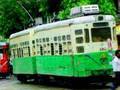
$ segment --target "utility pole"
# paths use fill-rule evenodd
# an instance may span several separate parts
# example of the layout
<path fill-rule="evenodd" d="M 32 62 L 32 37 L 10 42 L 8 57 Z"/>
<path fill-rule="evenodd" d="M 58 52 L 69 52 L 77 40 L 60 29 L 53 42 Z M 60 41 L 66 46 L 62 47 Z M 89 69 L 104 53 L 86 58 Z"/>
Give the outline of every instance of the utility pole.
<path fill-rule="evenodd" d="M 23 8 L 30 18 L 32 22 L 32 27 L 34 24 L 34 19 L 33 18 L 24 6 L 18 1 L 16 2 Z"/>

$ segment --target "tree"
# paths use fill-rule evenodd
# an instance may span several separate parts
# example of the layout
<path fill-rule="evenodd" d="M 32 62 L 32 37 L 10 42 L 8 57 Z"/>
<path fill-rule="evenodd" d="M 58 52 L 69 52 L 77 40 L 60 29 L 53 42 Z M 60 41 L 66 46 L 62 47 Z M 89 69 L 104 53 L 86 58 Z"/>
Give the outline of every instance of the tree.
<path fill-rule="evenodd" d="M 90 0 L 63 0 L 61 3 L 61 10 L 58 15 L 58 18 L 61 19 L 69 18 L 71 8 L 78 6 L 89 4 L 90 4 Z"/>
<path fill-rule="evenodd" d="M 24 18 L 28 19 L 27 18 L 27 17 L 25 13 L 24 14 L 23 9 L 22 11 L 18 5 L 17 6 L 16 0 L 0 0 L 0 33 L 2 36 L 9 37 L 10 34 L 14 32 L 16 32 L 23 28 L 24 27 L 26 23 Z M 22 17 L 19 17 L 20 16 Z"/>
<path fill-rule="evenodd" d="M 48 20 L 49 20 L 54 17 L 54 13 L 56 15 L 58 13 L 60 6 L 60 4 L 61 0 L 40 0 L 39 8 L 39 12 L 40 12 L 43 18 L 45 24 Z"/>
<path fill-rule="evenodd" d="M 110 14 L 116 16 L 116 8 L 113 0 L 99 0 L 98 5 L 99 3 L 100 11 L 104 14 Z"/>
<path fill-rule="evenodd" d="M 10 34 L 13 33 L 17 32 L 29 27 L 29 26 L 32 22 L 32 21 L 29 16 L 25 11 L 18 3 L 18 2 L 22 4 L 23 6 L 29 13 L 33 18 L 33 19 L 37 17 L 43 17 L 44 23 L 46 23 L 49 18 L 53 18 L 55 16 L 60 19 L 66 19 L 70 17 L 70 9 L 73 7 L 89 4 L 94 4 L 98 3 L 100 7 L 101 12 L 104 14 L 111 14 L 115 16 L 116 16 L 116 14 L 115 10 L 116 10 L 113 0 L 16 0 L 0 0 L 0 35 L 7 37 L 9 37 Z"/>
<path fill-rule="evenodd" d="M 29 27 L 29 26 L 32 22 L 30 18 L 23 8 L 20 6 L 16 0 L 0 0 L 0 34 L 5 37 L 9 37 L 10 34 L 17 32 Z M 31 1 L 25 0 L 19 0 L 19 1 L 27 10 L 31 15 L 34 18 L 38 16 L 39 16 L 39 11 L 38 0 L 29 0 Z"/>
<path fill-rule="evenodd" d="M 73 7 L 84 5 L 89 4 L 98 4 L 100 8 L 100 12 L 102 12 L 104 14 L 111 14 L 115 16 L 116 16 L 116 10 L 113 0 L 62 0 L 61 5 L 61 9 L 58 15 L 58 18 L 61 19 L 65 19 L 71 17 L 69 16 L 70 14 L 70 9 Z"/>

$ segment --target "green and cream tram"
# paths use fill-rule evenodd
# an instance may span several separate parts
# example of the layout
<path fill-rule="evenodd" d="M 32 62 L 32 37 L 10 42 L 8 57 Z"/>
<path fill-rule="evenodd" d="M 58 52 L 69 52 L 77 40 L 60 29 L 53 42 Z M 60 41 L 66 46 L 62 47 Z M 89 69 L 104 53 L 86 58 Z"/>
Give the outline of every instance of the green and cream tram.
<path fill-rule="evenodd" d="M 17 75 L 17 76 L 20 81 L 24 81 L 29 77 L 35 78 L 34 77 L 35 75 L 40 76 L 57 76 L 61 77 L 80 78 L 86 77 L 101 76 L 108 76 L 112 74 L 112 68 L 110 64 L 109 63 L 112 59 L 114 51 L 115 50 L 117 49 L 117 43 L 116 39 L 115 32 L 113 29 L 115 25 L 115 20 L 113 16 L 111 15 L 101 15 L 97 14 L 99 15 L 91 15 L 83 16 L 75 18 L 51 23 L 42 25 L 40 25 L 15 33 L 10 36 L 11 54 L 11 55 L 13 59 L 13 73 Z"/>

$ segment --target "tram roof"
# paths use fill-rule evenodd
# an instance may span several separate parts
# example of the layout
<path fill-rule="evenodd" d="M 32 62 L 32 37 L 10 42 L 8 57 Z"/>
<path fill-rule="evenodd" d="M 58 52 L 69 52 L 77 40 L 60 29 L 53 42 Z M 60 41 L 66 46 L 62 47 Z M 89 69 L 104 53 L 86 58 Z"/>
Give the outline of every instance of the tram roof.
<path fill-rule="evenodd" d="M 55 22 L 41 25 L 35 26 L 31 28 L 29 28 L 25 30 L 15 33 L 11 35 L 10 34 L 10 38 L 12 38 L 23 35 L 27 34 L 32 30 L 36 31 L 35 32 L 43 30 L 48 30 L 48 29 L 60 27 L 69 25 L 73 24 L 88 23 L 95 22 L 97 18 L 94 16 L 105 16 L 104 19 L 104 20 L 109 21 L 115 20 L 113 19 L 115 18 L 111 15 L 89 15 L 91 16 L 87 16 L 79 17 L 71 19 L 60 21 Z"/>

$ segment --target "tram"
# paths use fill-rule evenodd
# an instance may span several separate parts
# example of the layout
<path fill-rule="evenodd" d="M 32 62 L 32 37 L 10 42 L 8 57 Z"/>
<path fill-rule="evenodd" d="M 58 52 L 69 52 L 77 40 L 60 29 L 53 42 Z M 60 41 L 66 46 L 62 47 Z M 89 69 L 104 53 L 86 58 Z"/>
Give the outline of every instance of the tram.
<path fill-rule="evenodd" d="M 117 40 L 118 48 L 119 50 L 120 48 L 120 25 L 118 25 L 120 24 L 116 25 L 114 29 L 115 29 L 116 33 Z"/>
<path fill-rule="evenodd" d="M 73 18 L 61 21 L 35 26 L 13 34 L 10 37 L 11 56 L 13 59 L 13 73 L 17 76 L 18 80 L 23 81 L 21 82 L 25 81 L 30 78 L 40 78 L 37 76 L 47 76 L 60 77 L 77 78 L 98 77 L 96 78 L 110 76 L 112 73 L 112 66 L 109 64 L 113 58 L 114 52 L 117 48 L 117 44 L 116 35 L 114 29 L 113 29 L 115 25 L 115 19 L 112 15 L 108 15 L 97 14 L 93 15 L 90 15 L 78 17 Z"/>
<path fill-rule="evenodd" d="M 5 42 L 0 42 L 0 77 L 7 77 L 5 76 L 9 75 L 10 71 L 10 68 L 9 59 L 10 61 L 9 56 L 9 44 Z"/>

